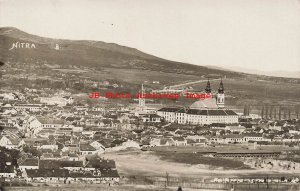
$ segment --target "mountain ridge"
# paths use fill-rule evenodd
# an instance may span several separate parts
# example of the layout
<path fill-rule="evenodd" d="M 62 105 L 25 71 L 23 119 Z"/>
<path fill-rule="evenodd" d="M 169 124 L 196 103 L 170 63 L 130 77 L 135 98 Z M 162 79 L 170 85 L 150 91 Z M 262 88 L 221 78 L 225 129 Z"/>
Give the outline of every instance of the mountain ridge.
<path fill-rule="evenodd" d="M 25 61 L 21 59 L 31 57 L 32 59 L 43 60 L 50 64 L 67 65 L 73 64 L 78 65 L 86 65 L 98 68 L 105 67 L 137 69 L 142 69 L 156 71 L 190 75 L 195 75 L 207 77 L 213 76 L 222 77 L 228 76 L 231 77 L 241 77 L 245 75 L 259 75 L 257 74 L 248 74 L 244 72 L 224 68 L 220 67 L 196 65 L 187 63 L 172 61 L 157 57 L 143 52 L 137 49 L 112 43 L 102 42 L 104 41 L 83 40 L 56 39 L 29 34 L 15 27 L 0 27 L 0 47 L 1 53 L 0 58 L 4 61 L 9 58 L 18 61 Z M 38 48 L 31 50 L 22 49 L 23 51 L 17 49 L 13 51 L 9 51 L 9 49 L 15 41 L 26 41 L 37 44 Z M 61 50 L 57 51 L 54 48 L 55 44 L 59 44 Z"/>
<path fill-rule="evenodd" d="M 86 65 L 97 68 L 106 67 L 150 70 L 191 75 L 205 75 L 222 76 L 226 75 L 240 77 L 240 73 L 228 72 L 207 68 L 207 67 L 167 60 L 162 58 L 159 58 L 130 47 L 122 46 L 112 43 L 107 43 L 100 41 L 74 40 L 57 39 L 47 38 L 29 34 L 16 28 L 6 27 L 0 29 L 0 49 L 2 53 L 1 59 L 9 58 L 18 61 L 24 61 L 24 58 L 29 58 L 40 60 L 44 60 L 51 64 L 68 65 L 72 64 L 79 65 Z M 22 40 L 37 44 L 37 48 L 33 49 L 16 49 L 12 51 L 8 51 L 14 42 Z M 54 44 L 59 44 L 61 50 L 57 51 L 54 48 Z"/>

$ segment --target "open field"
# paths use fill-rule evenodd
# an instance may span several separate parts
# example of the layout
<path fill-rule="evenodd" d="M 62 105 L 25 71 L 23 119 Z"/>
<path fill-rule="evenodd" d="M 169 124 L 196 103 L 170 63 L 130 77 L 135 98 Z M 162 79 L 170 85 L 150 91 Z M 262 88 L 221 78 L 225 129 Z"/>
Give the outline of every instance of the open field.
<path fill-rule="evenodd" d="M 208 168 L 213 169 L 235 170 L 240 169 L 251 169 L 249 166 L 245 165 L 241 161 L 228 159 L 218 158 L 205 157 L 198 153 L 174 153 L 170 154 L 169 152 L 155 152 L 156 155 L 162 160 L 179 163 L 195 165 L 199 165 L 199 164 L 208 166 Z"/>
<path fill-rule="evenodd" d="M 233 164 L 234 161 L 229 163 L 219 163 L 217 167 L 210 164 L 215 164 L 215 165 L 219 162 L 228 161 L 220 158 L 220 161 L 199 160 L 199 163 L 206 163 L 204 164 L 189 164 L 173 161 L 169 159 L 174 157 L 172 156 L 168 157 L 168 159 L 160 157 L 152 151 L 151 152 L 133 151 L 127 151 L 129 152 L 113 153 L 107 153 L 101 156 L 107 158 L 112 159 L 116 161 L 117 167 L 122 177 L 123 176 L 166 176 L 166 171 L 170 176 L 179 177 L 187 177 L 204 179 L 214 177 L 225 177 L 252 176 L 263 175 L 281 176 L 285 175 L 290 176 L 295 176 L 300 175 L 300 170 L 291 171 L 281 170 L 252 169 L 246 168 L 239 168 L 238 164 Z M 167 154 L 171 155 L 173 154 L 169 152 L 166 152 L 165 157 Z M 233 168 L 228 168 L 233 166 Z"/>
<path fill-rule="evenodd" d="M 148 148 L 150 151 L 163 152 L 167 152 L 188 153 L 192 153 L 199 152 L 197 153 L 206 152 L 243 152 L 264 151 L 290 151 L 294 150 L 295 151 L 299 150 L 298 148 L 288 147 L 289 146 L 275 145 L 265 145 L 257 146 L 257 150 L 253 150 L 246 144 L 235 144 L 231 145 L 226 145 L 206 146 L 198 146 L 196 147 L 190 146 L 164 147 L 166 146 Z"/>

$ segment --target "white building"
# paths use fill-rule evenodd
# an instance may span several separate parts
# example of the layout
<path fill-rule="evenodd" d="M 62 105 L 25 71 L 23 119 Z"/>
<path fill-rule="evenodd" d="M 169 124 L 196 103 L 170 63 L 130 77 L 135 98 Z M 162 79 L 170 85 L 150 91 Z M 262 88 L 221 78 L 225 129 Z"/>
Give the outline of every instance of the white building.
<path fill-rule="evenodd" d="M 58 96 L 54 96 L 56 97 L 42 97 L 40 98 L 40 102 L 45 104 L 47 105 L 51 105 L 66 106 L 68 103 L 69 105 L 73 104 L 74 100 L 73 97 L 67 96 L 62 96 L 64 97 Z"/>
<path fill-rule="evenodd" d="M 12 135 L 10 136 L 0 136 L 0 146 L 3 147 L 7 148 L 8 149 L 19 149 L 21 146 L 25 144 L 25 142 L 21 139 L 16 136 L 12 136 Z"/>
<path fill-rule="evenodd" d="M 40 159 L 34 158 L 27 158 L 26 160 L 19 164 L 19 169 L 24 172 L 27 169 L 39 169 L 39 162 L 38 160 Z"/>
<path fill-rule="evenodd" d="M 17 104 L 13 106 L 15 107 L 14 108 L 18 111 L 25 111 L 36 112 L 41 111 L 42 107 L 42 104 Z"/>
<path fill-rule="evenodd" d="M 185 124 L 198 125 L 217 123 L 221 123 L 230 124 L 238 123 L 238 115 L 233 110 L 225 109 L 224 106 L 225 100 L 224 93 L 224 89 L 222 81 L 221 81 L 216 98 L 210 97 L 212 98 L 207 98 L 203 100 L 196 101 L 187 109 L 180 107 L 170 107 L 162 108 L 157 111 L 157 115 L 163 117 L 165 121 L 173 123 Z M 210 84 L 208 80 L 207 86 L 205 90 L 207 94 L 211 94 Z"/>

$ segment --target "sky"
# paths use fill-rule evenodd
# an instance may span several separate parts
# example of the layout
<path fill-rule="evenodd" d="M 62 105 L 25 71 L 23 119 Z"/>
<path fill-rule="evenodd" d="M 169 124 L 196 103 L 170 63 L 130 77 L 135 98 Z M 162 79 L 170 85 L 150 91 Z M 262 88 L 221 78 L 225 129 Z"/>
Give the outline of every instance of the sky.
<path fill-rule="evenodd" d="M 228 68 L 233 67 L 240 67 L 253 70 L 270 71 L 300 71 L 300 0 L 174 0 L 0 0 L 0 27 L 12 26 L 29 33 L 52 38 L 83 40 L 95 40 L 115 43 L 135 48 L 147 53 L 170 60 L 200 65 L 208 65 Z"/>

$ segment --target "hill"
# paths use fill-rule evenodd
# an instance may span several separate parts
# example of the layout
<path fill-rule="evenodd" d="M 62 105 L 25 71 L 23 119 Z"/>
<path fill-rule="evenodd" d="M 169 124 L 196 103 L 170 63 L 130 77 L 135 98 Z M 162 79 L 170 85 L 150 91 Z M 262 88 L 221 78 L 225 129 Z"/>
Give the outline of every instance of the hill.
<path fill-rule="evenodd" d="M 71 40 L 53 39 L 41 37 L 29 34 L 14 28 L 0 28 L 0 41 L 1 59 L 5 61 L 8 57 L 16 61 L 23 61 L 27 58 L 38 60 L 46 60 L 48 64 L 57 64 L 62 66 L 69 65 L 81 65 L 98 68 L 106 67 L 128 69 L 141 69 L 191 75 L 205 75 L 210 74 L 222 76 L 229 76 L 236 77 L 241 76 L 239 73 L 207 68 L 206 67 L 189 64 L 170 61 L 144 53 L 136 49 L 118 45 L 117 44 L 94 41 L 87 41 L 79 40 L 75 41 Z M 17 49 L 9 50 L 12 46 L 12 44 L 17 42 L 34 43 L 36 48 L 34 49 Z M 59 44 L 60 50 L 58 51 L 54 49 L 55 44 Z"/>
<path fill-rule="evenodd" d="M 189 64 L 166 60 L 140 51 L 136 49 L 118 45 L 113 43 L 85 40 L 76 40 L 54 39 L 42 37 L 26 33 L 16 28 L 8 27 L 0 28 L 0 61 L 4 63 L 9 67 L 12 67 L 9 71 L 2 83 L 6 83 L 6 87 L 18 85 L 22 88 L 26 80 L 28 84 L 38 83 L 42 83 L 40 79 L 53 81 L 59 81 L 64 84 L 59 87 L 69 87 L 66 83 L 66 81 L 78 82 L 84 79 L 93 82 L 97 82 L 108 80 L 126 87 L 135 89 L 139 88 L 141 83 L 145 84 L 146 88 L 153 88 L 160 89 L 166 86 L 188 82 L 206 80 L 208 77 L 213 78 L 223 78 L 225 83 L 226 92 L 228 96 L 233 97 L 238 100 L 228 103 L 237 104 L 242 104 L 253 103 L 257 104 L 268 103 L 273 103 L 292 104 L 299 103 L 300 79 L 290 78 L 274 77 L 237 72 L 217 67 L 208 67 Z M 193 84 L 194 89 L 204 90 L 205 83 Z M 218 81 L 212 84 L 214 91 L 218 86 Z M 159 84 L 155 83 L 151 83 L 159 80 Z M 42 82 L 46 84 L 49 82 Z"/>

